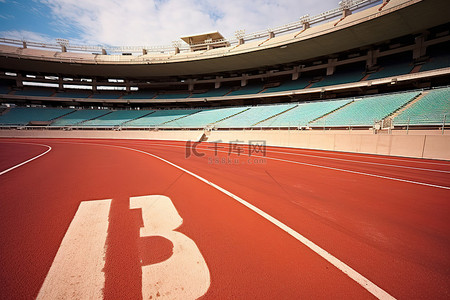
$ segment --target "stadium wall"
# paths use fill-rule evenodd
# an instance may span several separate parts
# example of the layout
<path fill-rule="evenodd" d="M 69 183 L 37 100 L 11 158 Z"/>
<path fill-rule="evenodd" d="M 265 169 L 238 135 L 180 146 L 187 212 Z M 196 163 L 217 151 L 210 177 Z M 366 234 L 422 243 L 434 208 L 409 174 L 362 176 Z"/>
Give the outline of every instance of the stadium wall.
<path fill-rule="evenodd" d="M 346 132 L 326 131 L 268 130 L 222 130 L 209 132 L 208 142 L 222 142 L 226 143 L 239 141 L 246 144 L 250 141 L 265 140 L 267 145 L 276 146 L 336 151 L 421 158 L 450 160 L 450 133 L 442 134 L 437 131 L 411 131 L 407 134 L 403 132 L 394 132 L 390 134 L 374 134 L 370 131 L 350 131 Z M 202 130 L 142 131 L 79 130 L 68 131 L 52 130 L 0 130 L 0 138 L 77 138 L 100 139 L 140 139 L 151 140 L 198 141 L 203 134 Z"/>

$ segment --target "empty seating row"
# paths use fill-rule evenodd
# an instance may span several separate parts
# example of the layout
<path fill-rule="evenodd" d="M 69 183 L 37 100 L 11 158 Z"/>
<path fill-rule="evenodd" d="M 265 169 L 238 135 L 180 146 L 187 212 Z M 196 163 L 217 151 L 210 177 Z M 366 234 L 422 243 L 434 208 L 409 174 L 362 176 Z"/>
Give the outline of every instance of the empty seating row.
<path fill-rule="evenodd" d="M 199 128 L 211 125 L 222 120 L 233 116 L 240 113 L 247 108 L 241 107 L 231 107 L 233 108 L 228 108 L 208 109 L 200 111 L 182 118 L 171 121 L 166 124 L 168 126 L 172 126 L 186 128 Z"/>
<path fill-rule="evenodd" d="M 423 97 L 399 114 L 394 120 L 394 125 L 440 125 L 445 122 L 450 124 L 450 88 L 444 88 L 428 91 Z"/>
<path fill-rule="evenodd" d="M 73 126 L 89 120 L 91 120 L 110 113 L 112 112 L 109 110 L 87 109 L 82 109 L 73 112 L 64 116 L 60 117 L 50 124 L 50 126 Z"/>
<path fill-rule="evenodd" d="M 260 123 L 256 126 L 265 127 L 304 127 L 308 124 L 314 120 L 327 114 L 351 102 L 351 100 L 345 99 L 346 100 L 325 101 L 302 103 L 291 109 L 282 114 L 275 116 Z"/>
<path fill-rule="evenodd" d="M 128 122 L 123 126 L 128 127 L 155 127 L 162 126 L 167 122 L 179 119 L 195 113 L 199 111 L 199 109 L 195 110 L 185 109 L 178 109 L 180 110 L 174 109 L 176 110 L 162 110 L 154 111 L 138 119 Z"/>
<path fill-rule="evenodd" d="M 293 104 L 281 104 L 279 105 L 270 105 L 250 107 L 247 108 L 240 113 L 217 123 L 215 126 L 221 128 L 240 128 L 251 127 L 264 120 L 284 112 L 296 106 Z"/>
<path fill-rule="evenodd" d="M 389 116 L 393 119 L 394 125 L 440 125 L 450 113 L 450 87 L 428 90 L 418 97 L 423 92 L 415 91 L 368 96 L 358 99 L 346 99 L 315 101 L 303 103 L 278 104 L 255 106 L 242 106 L 223 108 L 158 110 L 121 110 L 115 111 L 107 109 L 77 109 L 26 107 L 15 107 L 4 111 L 0 116 L 0 125 L 22 126 L 27 124 L 34 125 L 48 125 L 56 127 L 63 127 L 67 126 L 99 128 L 110 127 L 143 128 L 203 128 L 207 127 L 222 128 L 245 128 L 256 127 L 260 128 L 293 127 L 353 127 L 360 126 L 369 127 Z M 39 122 L 50 122 L 47 124 L 39 124 Z"/>
<path fill-rule="evenodd" d="M 122 110 L 118 111 L 112 111 L 112 112 L 91 120 L 86 121 L 81 124 L 82 126 L 101 127 L 106 127 L 119 126 L 126 122 L 136 119 L 140 118 L 151 113 L 151 111 L 145 110 Z"/>
<path fill-rule="evenodd" d="M 32 122 L 49 122 L 57 118 L 70 113 L 74 111 L 74 109 L 43 108 L 37 107 L 31 107 L 27 108 L 21 107 L 13 107 L 6 113 L 0 116 L 0 124 L 5 125 L 26 125 Z"/>
<path fill-rule="evenodd" d="M 419 95 L 421 92 L 410 92 L 380 95 L 361 98 L 356 100 L 333 113 L 325 116 L 315 121 L 310 124 L 311 127 L 335 127 L 358 126 L 372 126 L 377 122 L 382 120 L 402 107 Z"/>
<path fill-rule="evenodd" d="M 244 87 L 237 89 L 230 87 L 223 87 L 211 90 L 201 93 L 182 92 L 178 93 L 159 93 L 156 91 L 149 91 L 145 90 L 133 92 L 129 94 L 120 92 L 106 91 L 95 93 L 89 90 L 68 90 L 64 92 L 57 92 L 56 89 L 33 87 L 26 87 L 22 90 L 13 90 L 10 86 L 0 85 L 0 94 L 7 94 L 21 96 L 55 97 L 66 98 L 86 98 L 111 100 L 118 99 L 173 99 L 204 98 L 228 96 L 232 96 L 249 95 L 261 93 L 269 93 L 303 89 L 307 87 L 315 88 L 342 84 L 347 83 L 357 82 L 363 79 L 367 80 L 371 80 L 407 74 L 411 72 L 414 66 L 410 60 L 401 59 L 397 61 L 390 59 L 389 62 L 380 62 L 381 66 L 379 70 L 365 77 L 363 68 L 354 71 L 352 68 L 336 71 L 333 75 L 325 76 L 320 80 L 311 84 L 313 78 L 305 77 L 295 80 L 287 80 L 280 82 L 279 86 L 264 88 L 264 84 L 260 83 L 251 83 Z M 446 53 L 441 53 L 433 56 L 425 63 L 421 66 L 420 71 L 425 71 L 443 68 L 450 67 L 450 54 Z"/>

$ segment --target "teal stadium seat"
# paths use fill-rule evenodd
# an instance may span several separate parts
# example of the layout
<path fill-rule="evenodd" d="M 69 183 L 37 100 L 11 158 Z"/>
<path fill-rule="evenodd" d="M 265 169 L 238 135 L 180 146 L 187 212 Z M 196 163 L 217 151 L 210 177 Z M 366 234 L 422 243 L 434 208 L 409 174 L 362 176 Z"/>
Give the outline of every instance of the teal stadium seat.
<path fill-rule="evenodd" d="M 257 126 L 264 127 L 300 127 L 307 126 L 311 122 L 316 119 L 325 115 L 351 102 L 351 100 L 346 99 L 344 100 L 326 101 L 303 103 L 301 103 L 294 108 L 258 124 Z"/>
<path fill-rule="evenodd" d="M 408 74 L 412 71 L 413 67 L 412 61 L 403 57 L 399 57 L 395 56 L 388 58 L 382 59 L 381 58 L 379 62 L 381 66 L 380 70 L 374 73 L 370 74 L 367 80 L 371 80 Z"/>
<path fill-rule="evenodd" d="M 0 124 L 5 125 L 26 125 L 33 121 L 45 122 L 49 122 L 57 118 L 70 113 L 74 111 L 74 109 L 45 108 L 14 107 L 8 112 L 0 116 Z"/>
<path fill-rule="evenodd" d="M 145 110 L 122 110 L 118 111 L 113 111 L 110 113 L 99 117 L 95 119 L 84 122 L 80 124 L 81 126 L 100 127 L 110 127 L 119 126 L 125 123 L 142 117 L 152 112 L 151 111 Z"/>
<path fill-rule="evenodd" d="M 217 123 L 215 127 L 226 128 L 248 128 L 254 126 L 254 125 L 276 115 L 286 111 L 291 108 L 295 107 L 295 104 L 281 104 L 279 105 L 267 105 L 251 107 L 247 107 L 244 111 L 232 117 Z"/>
<path fill-rule="evenodd" d="M 220 87 L 222 88 L 213 89 L 203 93 L 198 93 L 192 94 L 191 98 L 204 98 L 215 97 L 219 97 L 227 95 L 230 91 L 230 88 L 228 87 Z"/>
<path fill-rule="evenodd" d="M 170 126 L 182 128 L 204 128 L 205 126 L 213 124 L 219 121 L 229 117 L 238 114 L 246 109 L 242 107 L 233 107 L 231 108 L 225 108 L 209 109 L 201 111 L 173 121 L 171 121 L 165 124 L 166 126 Z"/>
<path fill-rule="evenodd" d="M 55 94 L 55 97 L 66 98 L 85 98 L 89 97 L 92 93 L 91 91 L 85 91 L 81 90 L 79 91 L 73 91 L 59 92 Z"/>
<path fill-rule="evenodd" d="M 189 97 L 191 95 L 188 93 L 169 93 L 167 94 L 159 94 L 153 99 L 184 99 Z"/>
<path fill-rule="evenodd" d="M 187 109 L 178 109 L 173 110 L 159 110 L 155 111 L 150 114 L 138 119 L 128 122 L 123 126 L 128 127 L 136 127 L 134 128 L 141 127 L 171 127 L 169 126 L 165 126 L 165 123 L 178 119 L 182 118 L 195 113 L 199 111 L 194 109 L 193 110 Z"/>
<path fill-rule="evenodd" d="M 252 83 L 254 84 L 249 84 L 246 86 L 240 88 L 240 89 L 231 92 L 226 96 L 230 96 L 247 95 L 256 94 L 262 91 L 264 86 L 262 83 Z"/>
<path fill-rule="evenodd" d="M 11 91 L 9 86 L 5 85 L 0 85 L 0 94 L 9 94 L 10 90 Z"/>
<path fill-rule="evenodd" d="M 139 92 L 134 92 L 127 95 L 122 96 L 122 99 L 153 99 L 156 95 L 156 93 L 151 91 L 137 91 Z"/>
<path fill-rule="evenodd" d="M 109 113 L 111 112 L 110 110 L 82 109 L 81 109 L 57 119 L 50 125 L 53 126 L 73 126 L 89 120 L 94 119 Z"/>
<path fill-rule="evenodd" d="M 421 67 L 420 71 L 426 71 L 450 67 L 450 53 L 444 53 L 446 54 L 441 54 L 430 58 L 430 60 Z"/>
<path fill-rule="evenodd" d="M 420 92 L 405 92 L 407 93 L 388 94 L 366 97 L 356 100 L 340 109 L 317 120 L 311 123 L 309 127 L 337 127 L 360 126 L 373 126 L 377 122 L 387 117 L 406 104 L 420 94 Z"/>
<path fill-rule="evenodd" d="M 117 99 L 121 97 L 121 93 L 116 93 L 112 92 L 108 93 L 109 92 L 102 92 L 104 93 L 92 94 L 91 98 L 96 99 L 105 99 L 112 100 Z"/>
<path fill-rule="evenodd" d="M 281 92 L 285 91 L 296 90 L 302 89 L 309 85 L 309 83 L 311 79 L 307 78 L 302 78 L 295 80 L 291 80 L 281 83 L 281 85 L 277 87 L 268 88 L 261 93 L 264 93 Z"/>
<path fill-rule="evenodd" d="M 442 125 L 443 123 L 450 124 L 450 87 L 432 90 L 431 90 L 416 102 L 402 112 L 393 120 L 394 124 L 398 126 L 405 125 Z"/>
<path fill-rule="evenodd" d="M 18 90 L 14 92 L 14 95 L 23 96 L 31 96 L 48 97 L 52 96 L 55 92 L 55 90 L 46 88 L 25 88 L 22 90 Z"/>
<path fill-rule="evenodd" d="M 332 75 L 324 77 L 324 79 L 311 85 L 311 88 L 321 87 L 349 83 L 357 82 L 361 80 L 363 78 L 364 74 L 363 70 L 355 70 L 353 71 L 337 73 L 336 73 Z"/>

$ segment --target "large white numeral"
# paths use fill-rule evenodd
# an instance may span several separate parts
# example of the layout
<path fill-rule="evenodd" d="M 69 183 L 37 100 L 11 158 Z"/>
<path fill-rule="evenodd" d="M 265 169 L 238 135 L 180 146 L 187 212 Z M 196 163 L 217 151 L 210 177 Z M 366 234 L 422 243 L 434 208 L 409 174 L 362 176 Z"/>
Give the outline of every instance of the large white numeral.
<path fill-rule="evenodd" d="M 200 297 L 205 294 L 210 285 L 210 274 L 206 263 L 195 242 L 181 233 L 175 231 L 183 222 L 172 202 L 168 197 L 160 195 L 153 195 L 151 196 L 134 197 L 130 198 L 130 209 L 142 209 L 142 214 L 144 225 L 140 230 L 140 237 L 161 236 L 169 240 L 173 243 L 173 253 L 171 257 L 163 262 L 146 266 L 142 266 L 142 291 L 143 299 L 154 299 L 163 297 L 173 299 L 195 299 Z"/>
<path fill-rule="evenodd" d="M 102 289 L 104 288 L 105 278 L 103 271 L 105 263 L 105 244 L 107 236 L 108 222 L 111 200 L 98 200 L 94 201 L 85 201 L 81 203 L 65 235 L 51 267 L 36 299 L 103 299 Z"/>

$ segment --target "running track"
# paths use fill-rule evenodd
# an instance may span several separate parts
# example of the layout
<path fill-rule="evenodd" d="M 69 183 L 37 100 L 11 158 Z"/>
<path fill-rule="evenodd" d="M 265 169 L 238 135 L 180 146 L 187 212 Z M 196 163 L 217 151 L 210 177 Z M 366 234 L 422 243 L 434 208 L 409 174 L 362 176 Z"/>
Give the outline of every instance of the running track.
<path fill-rule="evenodd" d="M 450 292 L 450 162 L 271 147 L 267 147 L 265 157 L 261 152 L 248 155 L 247 147 L 230 153 L 228 145 L 199 144 L 195 150 L 205 155 L 186 158 L 186 143 L 165 141 L 0 139 L 0 299 L 31 299 L 37 297 L 65 235 L 82 201 L 111 199 L 104 262 L 104 286 L 102 292 L 105 299 L 142 299 L 142 266 L 156 264 L 172 257 L 172 242 L 162 237 L 140 237 L 138 229 L 144 225 L 141 210 L 130 209 L 130 197 L 150 195 L 164 195 L 170 198 L 184 223 L 175 230 L 194 240 L 210 272 L 210 285 L 202 299 L 303 299 L 307 298 L 360 299 L 376 299 L 372 292 L 342 270 L 348 267 L 381 291 L 379 298 L 393 297 L 400 299 L 449 299 Z M 322 255 L 295 237 L 297 233 L 325 251 Z M 328 254 L 343 263 L 345 267 L 337 267 L 322 256 Z M 9 169 L 45 152 L 47 153 L 14 169 Z M 252 210 L 249 206 L 259 209 L 266 217 Z M 283 230 L 283 225 L 293 232 Z M 239 199 L 250 205 L 244 206 Z"/>

